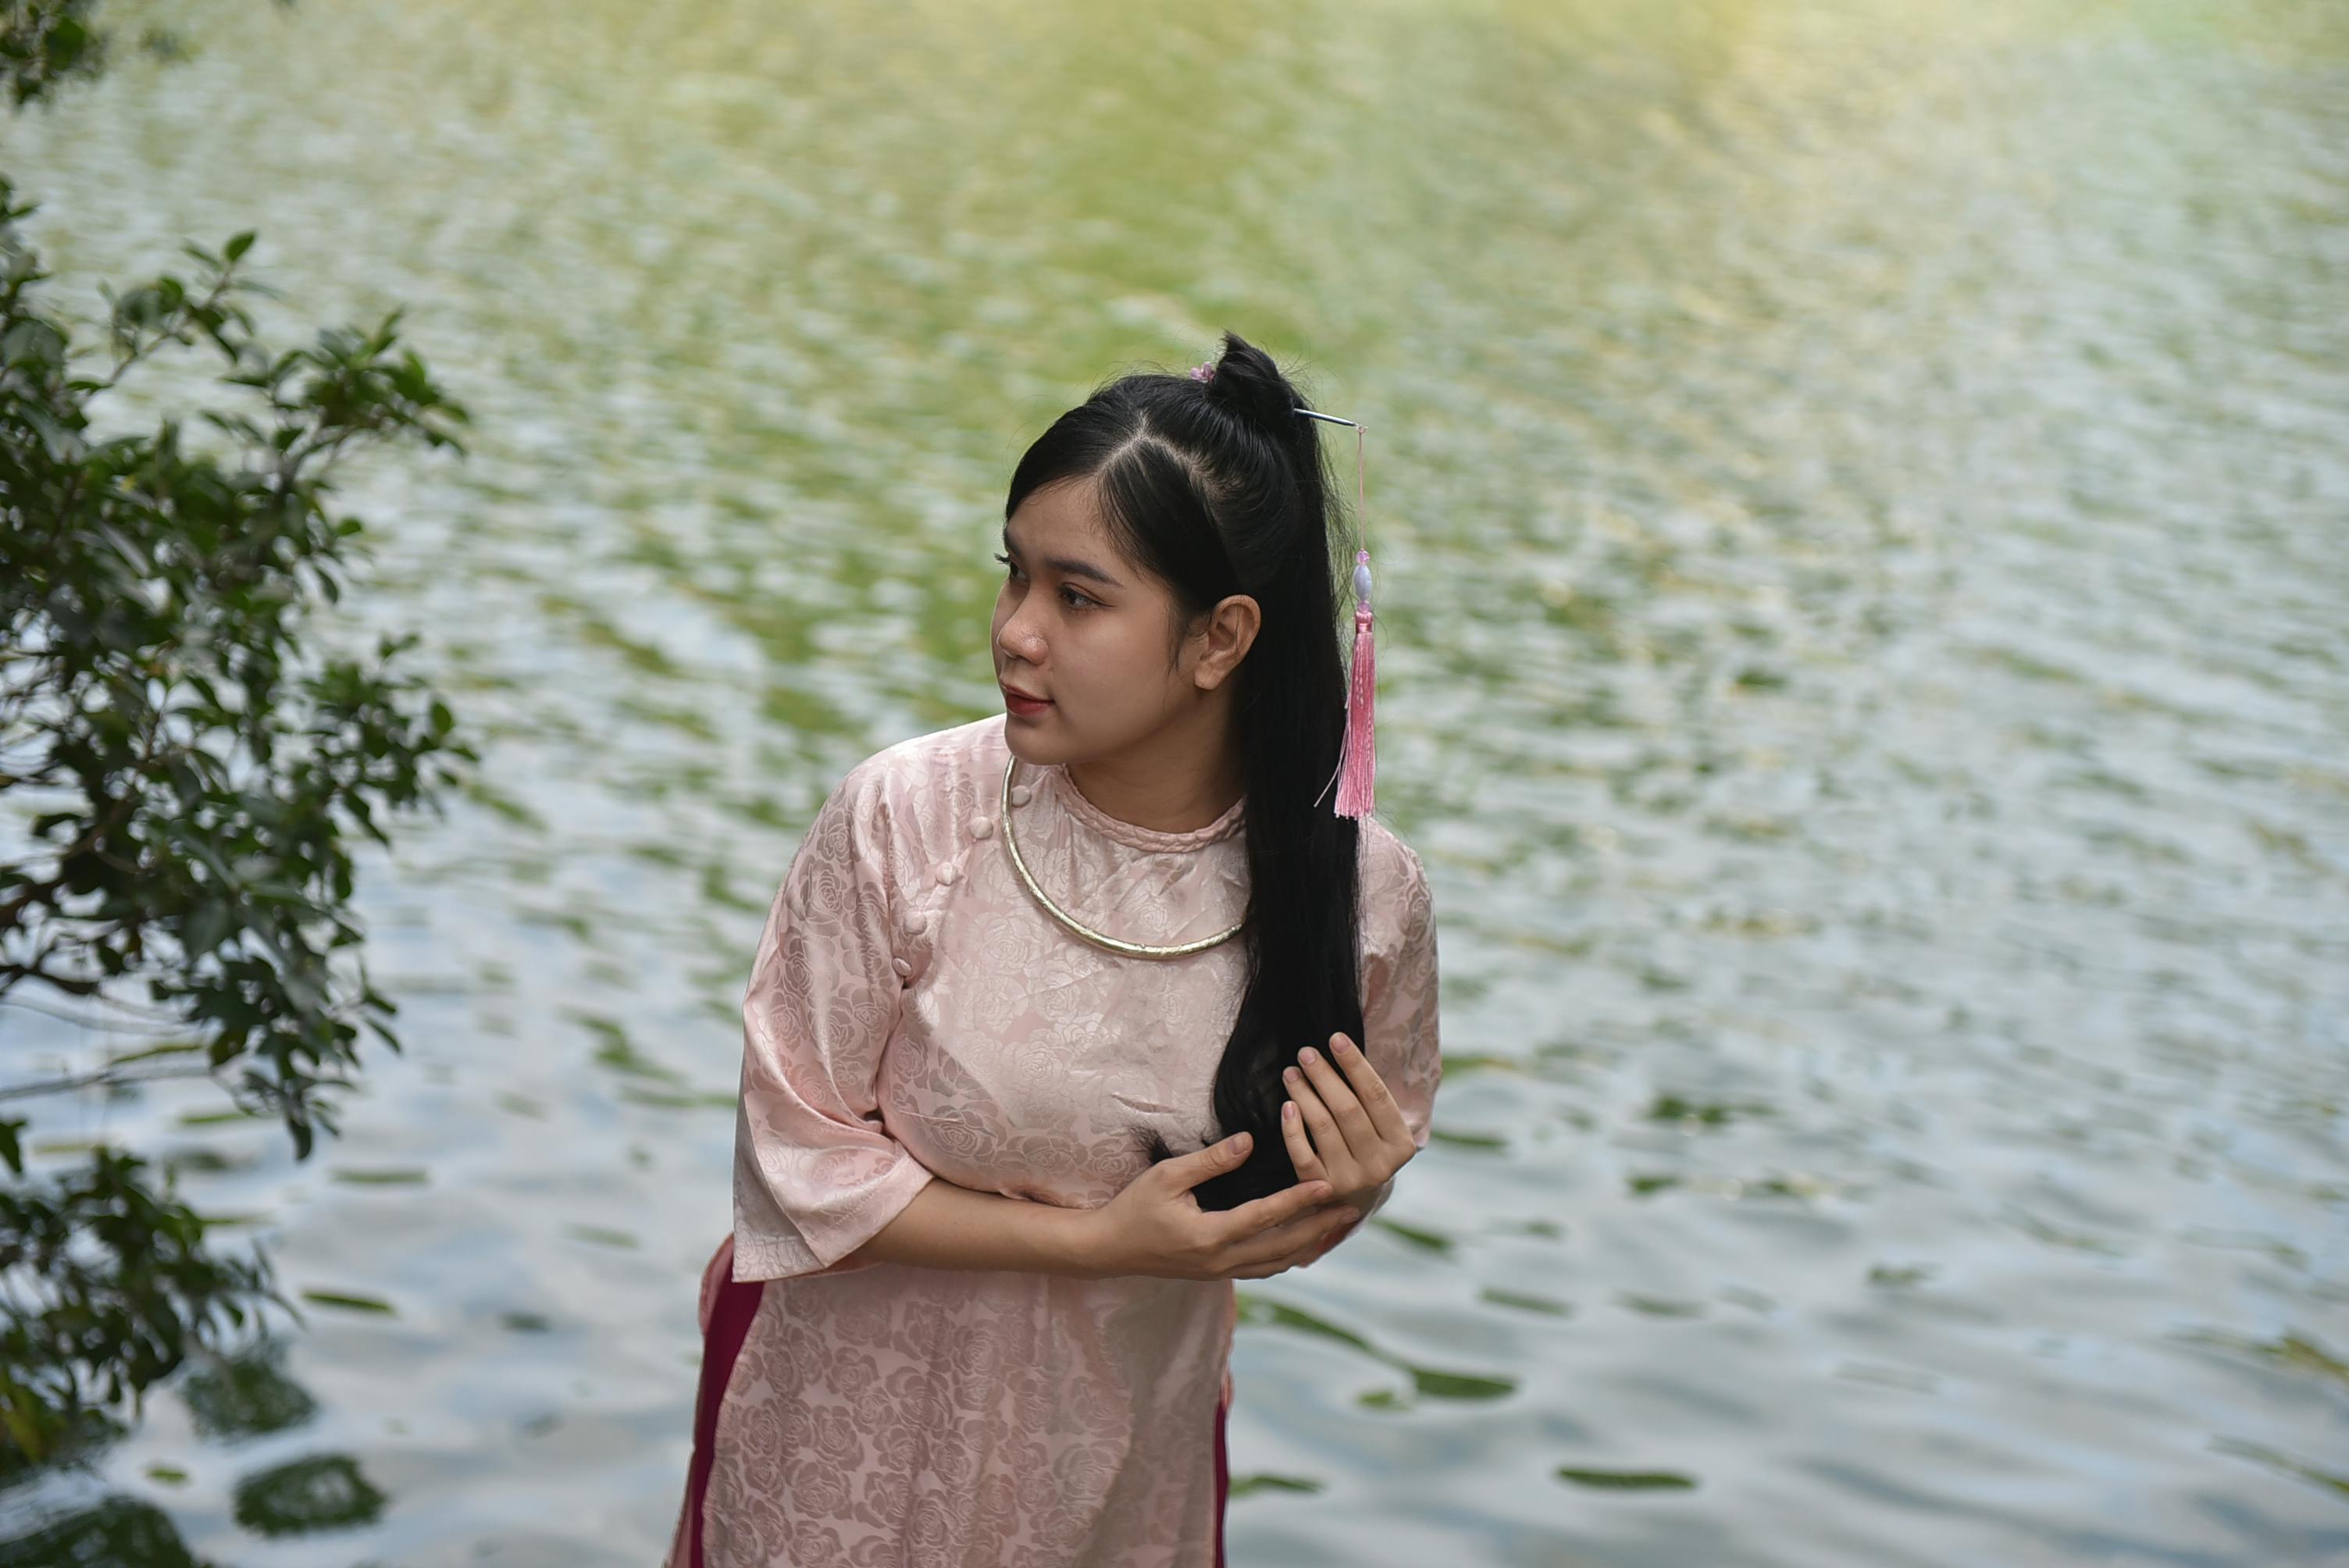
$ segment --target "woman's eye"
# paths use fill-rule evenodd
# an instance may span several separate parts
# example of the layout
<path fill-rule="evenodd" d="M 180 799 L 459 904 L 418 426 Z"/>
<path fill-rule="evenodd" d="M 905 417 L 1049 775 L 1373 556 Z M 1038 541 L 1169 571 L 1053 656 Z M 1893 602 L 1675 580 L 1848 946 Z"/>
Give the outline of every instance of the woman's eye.
<path fill-rule="evenodd" d="M 1084 609 L 1097 607 L 1100 603 L 1079 591 L 1064 584 L 1062 590 L 1064 600 L 1072 609 Z M 1004 565 L 1009 577 L 1015 580 L 1020 575 L 1019 568 L 1007 554 L 997 552 L 993 558 Z"/>

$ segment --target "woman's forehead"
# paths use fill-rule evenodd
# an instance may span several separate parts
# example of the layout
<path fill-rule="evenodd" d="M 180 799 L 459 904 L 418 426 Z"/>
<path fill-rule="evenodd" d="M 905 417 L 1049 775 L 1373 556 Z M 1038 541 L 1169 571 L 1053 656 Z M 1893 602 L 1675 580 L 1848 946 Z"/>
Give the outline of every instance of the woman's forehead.
<path fill-rule="evenodd" d="M 1040 487 L 1030 493 L 1011 515 L 1006 530 L 1020 544 L 1052 542 L 1064 545 L 1089 542 L 1107 547 L 1111 542 L 1094 482 L 1082 480 L 1068 480 Z"/>
<path fill-rule="evenodd" d="M 1033 563 L 1050 564 L 1054 571 L 1114 586 L 1124 585 L 1133 571 L 1116 548 L 1100 511 L 1092 484 L 1065 481 L 1031 491 L 1004 525 L 1005 542 Z"/>

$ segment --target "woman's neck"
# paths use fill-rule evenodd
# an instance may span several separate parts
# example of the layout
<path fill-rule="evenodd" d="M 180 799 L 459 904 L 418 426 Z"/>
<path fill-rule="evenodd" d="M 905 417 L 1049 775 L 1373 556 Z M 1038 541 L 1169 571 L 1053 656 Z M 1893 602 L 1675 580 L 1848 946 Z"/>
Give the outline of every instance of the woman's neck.
<path fill-rule="evenodd" d="M 1196 830 L 1218 820 L 1246 791 L 1237 750 L 1229 739 L 1228 702 L 1206 704 L 1117 753 L 1066 765 L 1069 777 L 1087 799 L 1107 815 L 1146 830 L 1178 833 Z"/>

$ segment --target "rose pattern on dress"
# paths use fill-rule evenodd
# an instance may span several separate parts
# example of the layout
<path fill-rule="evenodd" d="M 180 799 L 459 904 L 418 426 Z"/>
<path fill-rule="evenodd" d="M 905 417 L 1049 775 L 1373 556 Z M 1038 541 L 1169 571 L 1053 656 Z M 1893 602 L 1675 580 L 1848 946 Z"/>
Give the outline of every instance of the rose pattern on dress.
<path fill-rule="evenodd" d="M 1211 1085 L 1237 1005 L 1245 953 L 1237 940 L 1176 960 L 1128 959 L 1085 944 L 1038 907 L 1010 866 L 999 816 L 1005 721 L 999 715 L 885 748 L 851 769 L 817 811 L 772 900 L 744 993 L 744 1047 L 733 1170 L 735 1279 L 767 1281 L 719 1407 L 703 1530 L 708 1568 L 1208 1568 L 1216 1530 L 1210 1431 L 1228 1379 L 1236 1301 L 1231 1283 L 909 1268 L 851 1256 L 933 1180 L 1062 1206 L 1098 1207 L 1146 1169 L 1149 1131 L 1180 1153 L 1215 1140 Z M 1171 944 L 1214 933 L 1241 918 L 1247 891 L 1243 801 L 1195 832 L 1162 833 L 1108 817 L 1058 768 L 1022 767 L 1014 830 L 1033 874 L 1080 921 L 1132 940 Z M 1381 822 L 1361 822 L 1363 1047 L 1423 1148 L 1440 1075 L 1433 907 L 1419 858 Z"/>

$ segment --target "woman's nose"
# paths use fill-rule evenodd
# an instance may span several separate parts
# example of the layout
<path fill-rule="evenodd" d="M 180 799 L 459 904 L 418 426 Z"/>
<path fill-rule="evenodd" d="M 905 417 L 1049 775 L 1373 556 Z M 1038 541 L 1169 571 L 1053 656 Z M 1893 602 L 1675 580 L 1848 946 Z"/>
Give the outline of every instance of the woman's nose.
<path fill-rule="evenodd" d="M 1016 614 L 1006 623 L 999 635 L 999 645 L 1007 656 L 1032 665 L 1041 665 L 1045 651 L 1042 636 Z"/>

